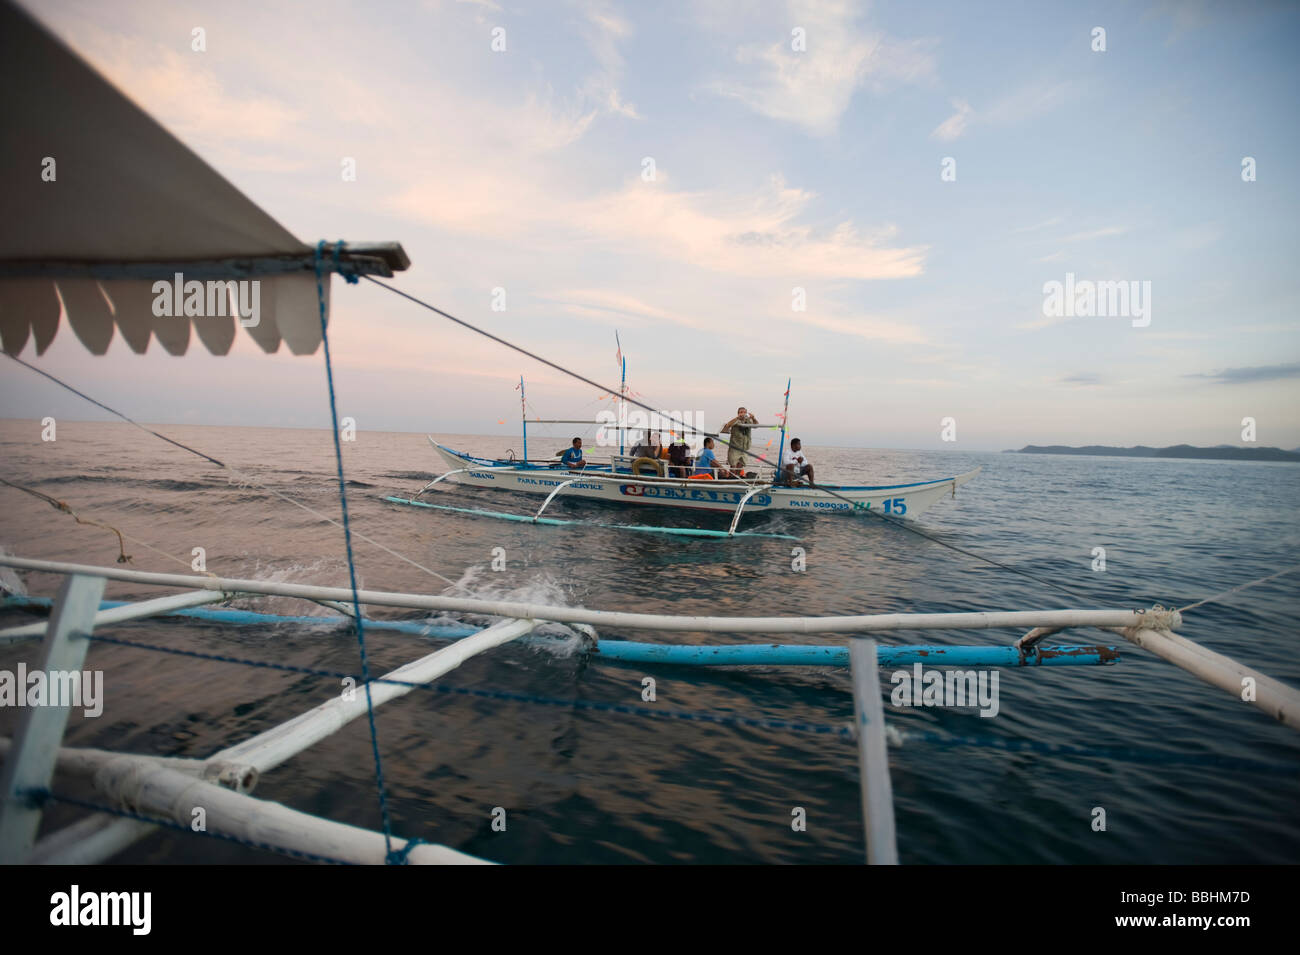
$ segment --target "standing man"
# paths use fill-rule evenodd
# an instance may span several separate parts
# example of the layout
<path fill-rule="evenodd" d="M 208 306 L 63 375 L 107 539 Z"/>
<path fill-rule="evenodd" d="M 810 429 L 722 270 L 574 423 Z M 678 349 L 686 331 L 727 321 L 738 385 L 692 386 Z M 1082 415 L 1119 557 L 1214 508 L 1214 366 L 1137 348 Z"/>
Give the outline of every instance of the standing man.
<path fill-rule="evenodd" d="M 746 462 L 745 453 L 751 447 L 751 428 L 744 426 L 757 424 L 757 419 L 748 413 L 744 406 L 738 408 L 737 415 L 720 428 L 720 433 L 729 434 L 727 460 L 728 468 L 738 470 L 742 476 Z"/>

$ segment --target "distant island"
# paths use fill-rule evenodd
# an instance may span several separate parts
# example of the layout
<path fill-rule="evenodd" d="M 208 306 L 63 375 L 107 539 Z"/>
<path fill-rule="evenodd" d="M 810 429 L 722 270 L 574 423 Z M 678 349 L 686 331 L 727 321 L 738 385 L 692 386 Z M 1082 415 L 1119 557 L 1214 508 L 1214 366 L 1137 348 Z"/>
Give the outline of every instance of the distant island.
<path fill-rule="evenodd" d="M 1169 447 L 1159 448 L 1140 446 L 1126 448 L 1106 446 L 1069 447 L 1065 446 L 1026 446 L 1018 451 L 1010 450 L 1005 453 L 1123 456 L 1128 457 L 1191 459 L 1216 459 L 1223 460 L 1300 462 L 1300 449 L 1289 451 L 1273 447 L 1259 448 L 1249 448 L 1226 445 L 1211 447 L 1196 447 L 1184 444 Z"/>

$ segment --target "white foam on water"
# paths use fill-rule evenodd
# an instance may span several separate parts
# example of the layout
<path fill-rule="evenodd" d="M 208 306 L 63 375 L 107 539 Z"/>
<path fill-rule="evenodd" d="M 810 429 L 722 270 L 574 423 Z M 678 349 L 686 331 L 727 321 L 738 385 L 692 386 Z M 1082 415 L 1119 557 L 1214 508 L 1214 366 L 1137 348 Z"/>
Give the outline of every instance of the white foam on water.
<path fill-rule="evenodd" d="M 346 560 L 331 556 L 305 562 L 275 563 L 264 566 L 260 558 L 253 558 L 251 570 L 241 571 L 239 576 L 269 583 L 303 583 L 348 589 L 350 585 Z M 301 598 L 270 595 L 261 595 L 232 601 L 231 607 L 265 613 L 290 616 L 338 617 L 339 611 Z M 358 590 L 365 589 L 362 576 L 358 570 L 357 584 Z M 350 599 L 339 602 L 349 603 Z"/>
<path fill-rule="evenodd" d="M 475 565 L 466 569 L 457 583 L 448 593 L 477 599 L 564 606 L 571 606 L 569 592 L 550 574 L 542 573 L 522 583 L 495 572 L 483 565 Z M 594 629 L 581 624 L 570 625 L 554 622 L 544 622 L 533 631 L 533 635 L 552 638 L 529 644 L 542 652 L 561 658 L 568 658 L 578 654 L 596 633 Z M 490 626 L 505 619 L 486 615 L 438 613 L 425 621 L 430 626 Z M 590 636 L 584 634 L 583 630 L 590 630 Z"/>
<path fill-rule="evenodd" d="M 0 567 L 0 590 L 16 596 L 27 596 L 28 592 L 24 582 L 15 569 L 8 567 Z M 15 555 L 6 547 L 0 544 L 0 555 L 7 557 Z"/>

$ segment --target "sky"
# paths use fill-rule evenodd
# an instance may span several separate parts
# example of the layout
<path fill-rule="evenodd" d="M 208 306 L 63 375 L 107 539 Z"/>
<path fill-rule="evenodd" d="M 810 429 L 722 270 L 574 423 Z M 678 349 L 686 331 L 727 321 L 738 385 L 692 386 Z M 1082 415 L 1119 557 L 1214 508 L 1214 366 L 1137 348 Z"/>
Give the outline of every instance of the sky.
<path fill-rule="evenodd" d="M 1300 273 L 1299 69 L 1300 5 L 1284 3 L 1155 3 L 527 2 L 207 3 L 28 0 L 27 9 L 299 239 L 400 240 L 413 262 L 396 286 L 600 382 L 617 386 L 616 330 L 633 390 L 657 408 L 698 412 L 715 428 L 743 404 L 771 422 L 790 379 L 790 424 L 808 445 L 993 450 L 1032 444 L 1242 444 L 1242 418 L 1254 418 L 1258 446 L 1300 447 Z M 519 378 L 526 376 L 531 416 L 592 419 L 612 399 L 370 285 L 334 282 L 330 331 L 341 411 L 362 429 L 516 435 Z M 265 355 L 242 332 L 230 356 L 133 354 L 119 338 L 103 359 L 86 354 L 65 323 L 47 354 L 22 356 L 141 421 L 287 427 L 328 426 L 322 356 Z M 0 417 L 97 419 L 94 410 L 9 362 L 0 374 Z M 1146 316 L 1046 315 L 1047 283 L 1136 282 Z M 342 177 L 343 158 L 355 159 L 355 182 Z M 203 28 L 206 50 L 192 50 L 193 29 Z M 494 289 L 505 289 L 505 311 L 493 310 Z"/>

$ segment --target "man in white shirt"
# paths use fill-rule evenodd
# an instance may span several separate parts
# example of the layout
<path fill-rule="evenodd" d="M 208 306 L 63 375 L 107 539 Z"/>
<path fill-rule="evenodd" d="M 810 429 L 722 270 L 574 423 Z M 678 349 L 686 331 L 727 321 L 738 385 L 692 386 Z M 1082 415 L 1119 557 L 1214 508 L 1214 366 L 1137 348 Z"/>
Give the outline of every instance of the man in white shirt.
<path fill-rule="evenodd" d="M 813 467 L 803 452 L 800 439 L 796 438 L 791 441 L 789 460 L 784 466 L 786 476 L 791 484 L 798 483 L 801 478 L 806 477 L 810 486 L 815 486 Z"/>

